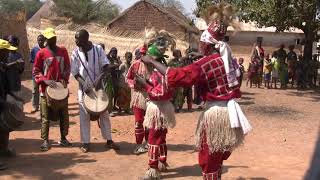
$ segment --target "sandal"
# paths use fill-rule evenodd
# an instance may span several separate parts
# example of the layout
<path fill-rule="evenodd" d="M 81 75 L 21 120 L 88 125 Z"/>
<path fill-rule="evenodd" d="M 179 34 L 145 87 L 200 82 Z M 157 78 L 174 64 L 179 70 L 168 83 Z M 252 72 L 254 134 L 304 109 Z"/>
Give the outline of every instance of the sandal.
<path fill-rule="evenodd" d="M 85 153 L 89 152 L 90 146 L 89 144 L 83 144 L 80 148 L 80 150 L 84 153 Z"/>
<path fill-rule="evenodd" d="M 46 139 L 40 147 L 40 150 L 44 152 L 48 151 L 50 149 L 49 144 L 49 143 Z"/>
<path fill-rule="evenodd" d="M 61 139 L 58 143 L 59 145 L 63 147 L 67 147 L 72 146 L 72 142 L 71 144 L 68 140 L 64 138 L 65 139 Z"/>

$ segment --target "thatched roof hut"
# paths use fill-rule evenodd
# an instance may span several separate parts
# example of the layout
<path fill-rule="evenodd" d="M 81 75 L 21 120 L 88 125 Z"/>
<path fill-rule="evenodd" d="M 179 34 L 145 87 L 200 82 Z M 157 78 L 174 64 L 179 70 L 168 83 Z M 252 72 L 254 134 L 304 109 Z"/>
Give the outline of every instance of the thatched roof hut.
<path fill-rule="evenodd" d="M 153 3 L 147 0 L 141 0 L 136 3 L 132 6 L 127 9 L 117 17 L 110 22 L 107 26 L 108 30 L 113 34 L 117 36 L 140 36 L 141 38 L 141 33 L 143 33 L 146 27 L 154 27 L 159 30 L 163 29 L 175 35 L 178 39 L 189 42 L 189 43 L 193 41 L 192 36 L 199 34 L 199 30 L 194 26 L 192 25 L 191 21 L 183 15 L 180 11 L 175 8 L 164 8 Z"/>
<path fill-rule="evenodd" d="M 53 14 L 52 7 L 54 6 L 54 2 L 51 0 L 47 0 L 37 12 L 29 19 L 27 23 L 29 24 L 27 25 L 30 25 L 34 27 L 38 27 L 39 29 L 41 22 L 41 18 L 46 18 L 51 17 L 49 16 Z"/>
<path fill-rule="evenodd" d="M 106 26 L 94 23 L 90 23 L 83 25 L 75 24 L 69 19 L 56 16 L 53 10 L 54 3 L 52 0 L 48 0 L 43 6 L 28 22 L 28 35 L 30 40 L 29 45 L 35 44 L 37 35 L 41 33 L 41 29 L 51 27 L 55 28 L 58 38 L 58 44 L 65 46 L 70 53 L 75 48 L 74 37 L 75 31 L 83 28 L 88 30 L 90 33 L 90 40 L 96 43 L 104 43 L 107 51 L 112 47 L 117 47 L 119 51 L 120 56 L 124 56 L 125 52 L 129 51 L 133 52 L 136 48 L 141 46 L 144 42 L 144 37 L 145 27 L 149 26 L 153 26 L 158 29 L 164 29 L 175 35 L 177 38 L 177 48 L 184 50 L 191 46 L 193 47 L 190 42 L 196 42 L 193 44 L 197 44 L 198 37 L 196 37 L 199 32 L 198 29 L 190 25 L 191 23 L 189 19 L 184 16 L 181 12 L 173 8 L 164 9 L 146 0 L 139 1 L 131 7 L 126 10 L 119 16 L 113 20 Z M 130 21 L 134 19 L 134 23 Z M 61 18 L 61 21 L 56 20 Z M 152 15 L 155 18 L 151 18 Z"/>
<path fill-rule="evenodd" d="M 26 22 L 25 15 L 24 11 L 19 13 L 11 16 L 5 15 L 0 14 L 2 18 L 2 22 L 0 24 L 0 37 L 7 35 L 16 35 L 20 40 L 20 45 L 18 50 L 22 55 L 25 61 L 28 62 L 29 60 L 29 49 L 27 32 L 26 27 Z M 27 62 L 26 64 L 26 73 L 28 73 L 28 72 L 31 68 Z"/>

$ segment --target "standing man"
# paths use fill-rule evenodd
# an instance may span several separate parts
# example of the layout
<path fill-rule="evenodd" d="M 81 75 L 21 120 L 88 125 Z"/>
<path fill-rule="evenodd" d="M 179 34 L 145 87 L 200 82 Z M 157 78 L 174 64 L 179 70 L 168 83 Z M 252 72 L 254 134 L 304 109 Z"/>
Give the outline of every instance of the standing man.
<path fill-rule="evenodd" d="M 182 108 L 184 103 L 184 89 L 180 87 L 180 88 L 175 89 L 173 97 L 172 102 L 175 108 L 175 110 L 178 114 Z M 174 58 L 168 63 L 168 66 L 171 67 L 181 67 L 183 66 L 181 58 L 182 58 L 182 55 L 180 50 L 176 49 L 174 51 L 173 49 L 173 54 L 172 54 Z"/>
<path fill-rule="evenodd" d="M 83 29 L 76 32 L 75 36 L 75 40 L 77 47 L 73 52 L 71 57 L 72 61 L 72 74 L 76 79 L 79 83 L 78 97 L 79 101 L 80 117 L 80 130 L 82 146 L 80 148 L 82 152 L 87 153 L 90 149 L 90 115 L 86 110 L 83 103 L 83 97 L 85 93 L 90 93 L 93 87 L 97 89 L 102 88 L 102 83 L 101 81 L 105 74 L 108 70 L 109 61 L 106 56 L 103 49 L 100 45 L 96 45 L 89 41 L 89 33 Z M 107 111 L 100 115 L 99 121 L 101 133 L 104 139 L 107 140 L 105 147 L 109 149 L 119 150 L 119 147 L 112 141 L 111 130 L 111 125 L 109 115 Z"/>
<path fill-rule="evenodd" d="M 35 79 L 33 75 L 32 76 L 32 83 L 33 87 L 32 92 L 32 109 L 31 113 L 34 113 L 38 111 L 39 109 L 39 86 L 35 81 Z M 37 45 L 33 47 L 30 53 L 30 63 L 34 64 L 37 53 L 42 49 L 45 48 L 44 41 L 45 43 L 45 37 L 43 35 L 39 35 L 37 38 Z"/>
<path fill-rule="evenodd" d="M 191 65 L 181 68 L 168 68 L 160 63 L 155 61 L 151 56 L 144 56 L 141 60 L 145 63 L 151 65 L 164 75 L 167 83 L 167 88 L 187 87 L 197 83 L 203 87 L 201 94 L 206 102 L 206 108 L 200 116 L 196 132 L 196 145 L 199 150 L 199 164 L 202 169 L 203 180 L 213 180 L 221 179 L 223 161 L 228 159 L 232 151 L 238 147 L 243 141 L 244 135 L 250 131 L 251 127 L 238 104 L 234 99 L 242 96 L 239 88 L 238 75 L 238 69 L 233 65 L 232 60 L 231 49 L 223 40 L 227 31 L 228 21 L 223 20 L 231 20 L 232 14 L 224 14 L 226 13 L 233 12 L 231 4 L 219 4 L 209 9 L 208 14 L 209 17 L 213 16 L 209 22 L 208 28 L 201 36 L 200 48 L 206 48 L 200 51 L 205 52 L 204 57 Z M 214 46 L 217 51 L 211 51 Z M 216 9 L 219 12 L 224 13 L 216 13 Z"/>
<path fill-rule="evenodd" d="M 117 101 L 119 88 L 119 76 L 120 74 L 119 69 L 120 63 L 121 65 L 120 59 L 118 56 L 118 52 L 117 48 L 113 47 L 112 47 L 109 52 L 107 56 L 108 60 L 109 59 L 111 66 L 110 65 L 111 73 L 111 78 L 112 82 L 113 94 L 112 99 L 108 99 L 112 101 L 112 110 L 117 110 L 116 105 L 117 105 Z M 110 115 L 111 115 L 112 117 L 116 115 L 112 112 Z"/>
<path fill-rule="evenodd" d="M 147 149 L 146 144 L 142 144 L 144 139 L 145 139 L 146 142 L 148 138 L 148 130 L 144 128 L 143 124 L 144 120 L 145 113 L 147 100 L 147 93 L 137 84 L 135 79 L 136 75 L 138 75 L 147 79 L 150 75 L 150 73 L 145 64 L 141 62 L 141 59 L 138 59 L 133 62 L 130 67 L 127 74 L 126 80 L 130 88 L 132 89 L 131 94 L 131 106 L 134 114 L 135 120 L 135 132 L 136 144 L 137 144 L 133 152 L 134 154 L 138 155 L 147 152 Z M 146 47 L 144 47 L 140 49 L 141 58 L 146 53 Z"/>
<path fill-rule="evenodd" d="M 8 57 L 9 53 L 9 51 L 13 51 L 17 50 L 17 48 L 10 45 L 9 42 L 2 39 L 0 39 L 0 113 L 3 113 L 7 94 L 9 90 L 8 85 L 6 79 L 6 61 Z M 0 131 L 0 156 L 3 157 L 13 157 L 15 156 L 15 152 L 13 149 L 9 149 L 9 132 L 5 131 Z M 0 170 L 2 170 L 6 169 L 6 165 L 4 163 L 0 162 Z M 0 121 L 2 121 L 1 117 Z"/>
<path fill-rule="evenodd" d="M 57 39 L 56 35 L 55 30 L 51 28 L 47 28 L 43 33 L 46 40 L 46 47 L 42 49 L 37 53 L 34 64 L 33 73 L 36 83 L 40 86 L 40 90 L 41 102 L 40 101 L 41 121 L 42 125 L 41 130 L 41 137 L 44 141 L 40 148 L 43 151 L 48 151 L 50 147 L 49 140 L 49 125 L 50 121 L 55 120 L 60 120 L 60 127 L 61 139 L 58 143 L 62 146 L 70 146 L 71 144 L 66 137 L 68 135 L 69 125 L 68 102 L 66 99 L 64 106 L 66 107 L 57 110 L 53 110 L 54 107 L 49 107 L 47 101 L 48 101 L 45 95 L 46 89 L 49 86 L 55 88 L 57 82 L 61 82 L 66 88 L 68 83 L 71 69 L 69 57 L 66 48 L 57 46 Z"/>
<path fill-rule="evenodd" d="M 263 73 L 264 62 L 265 52 L 262 46 L 262 39 L 257 39 L 257 44 L 253 51 L 253 55 L 252 55 L 251 59 L 254 59 L 253 60 L 258 62 L 257 65 L 258 65 L 257 74 L 258 77 L 257 78 L 258 87 L 260 87 L 262 83 L 262 79 Z"/>

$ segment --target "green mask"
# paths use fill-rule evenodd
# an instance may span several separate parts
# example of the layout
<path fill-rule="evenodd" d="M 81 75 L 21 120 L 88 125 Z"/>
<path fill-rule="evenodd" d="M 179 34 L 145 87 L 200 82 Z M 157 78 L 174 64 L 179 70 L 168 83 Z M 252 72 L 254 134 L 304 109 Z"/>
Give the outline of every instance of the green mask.
<path fill-rule="evenodd" d="M 148 48 L 147 55 L 158 57 L 162 57 L 163 56 L 157 47 L 158 46 L 152 45 Z"/>

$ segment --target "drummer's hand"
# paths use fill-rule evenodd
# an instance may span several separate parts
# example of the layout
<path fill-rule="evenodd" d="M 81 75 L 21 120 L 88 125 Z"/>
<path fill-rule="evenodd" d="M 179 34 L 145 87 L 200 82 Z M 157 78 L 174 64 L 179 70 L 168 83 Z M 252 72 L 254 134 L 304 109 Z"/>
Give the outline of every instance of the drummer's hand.
<path fill-rule="evenodd" d="M 85 84 L 83 87 L 83 89 L 86 94 L 90 94 L 92 90 L 92 86 L 89 84 Z"/>
<path fill-rule="evenodd" d="M 57 88 L 57 85 L 55 81 L 51 80 L 46 80 L 44 81 L 46 85 L 51 87 L 52 88 Z"/>
<path fill-rule="evenodd" d="M 135 80 L 138 86 L 140 86 L 144 87 L 148 84 L 147 83 L 146 79 L 141 76 L 137 75 L 135 75 Z"/>
<path fill-rule="evenodd" d="M 63 80 L 59 81 L 63 84 L 64 88 L 67 88 L 67 84 L 66 81 Z"/>

